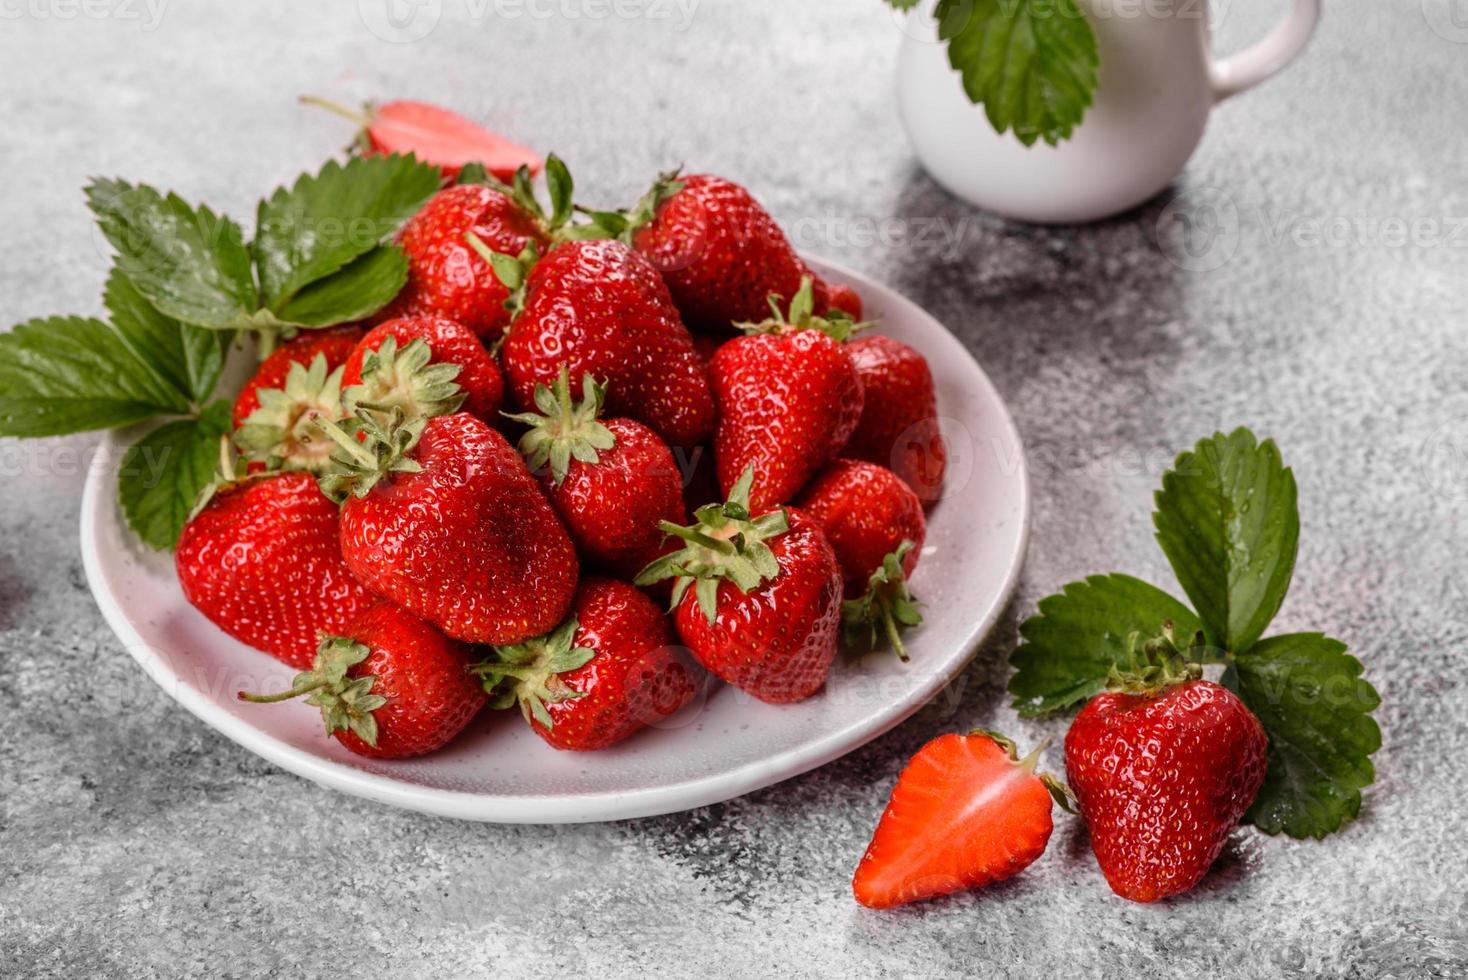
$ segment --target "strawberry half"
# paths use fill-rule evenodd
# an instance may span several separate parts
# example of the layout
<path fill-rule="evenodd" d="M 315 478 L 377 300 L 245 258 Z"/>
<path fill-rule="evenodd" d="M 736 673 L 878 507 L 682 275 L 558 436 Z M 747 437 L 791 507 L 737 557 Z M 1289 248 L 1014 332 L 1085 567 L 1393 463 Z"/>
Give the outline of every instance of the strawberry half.
<path fill-rule="evenodd" d="M 1065 790 L 1053 777 L 1034 773 L 1041 748 L 1020 760 L 1013 742 L 995 733 L 975 731 L 966 735 L 946 734 L 924 744 L 902 771 L 869 845 L 856 870 L 852 884 L 855 899 L 865 907 L 881 909 L 979 887 L 1011 877 L 1042 855 L 1053 830 L 1052 803 L 1070 808 Z"/>
<path fill-rule="evenodd" d="M 319 707 L 327 732 L 356 754 L 379 758 L 399 758 L 422 755 L 442 747 L 466 727 L 487 700 L 481 685 L 469 672 L 468 647 L 450 639 L 420 618 L 390 603 L 379 602 L 360 612 L 340 634 L 322 637 L 312 668 L 296 676 L 291 690 L 271 695 L 238 694 L 239 699 L 256 703 L 271 703 L 306 696 L 309 704 Z"/>
<path fill-rule="evenodd" d="M 531 150 L 483 127 L 452 111 L 428 103 L 406 100 L 395 100 L 380 104 L 368 103 L 359 111 L 317 96 L 302 96 L 301 101 L 327 110 L 357 123 L 361 128 L 356 146 L 363 152 L 386 155 L 412 153 L 420 160 L 439 167 L 447 178 L 455 177 L 463 167 L 478 162 L 499 179 L 509 181 L 519 167 L 526 167 L 533 173 L 541 169 L 541 158 Z"/>

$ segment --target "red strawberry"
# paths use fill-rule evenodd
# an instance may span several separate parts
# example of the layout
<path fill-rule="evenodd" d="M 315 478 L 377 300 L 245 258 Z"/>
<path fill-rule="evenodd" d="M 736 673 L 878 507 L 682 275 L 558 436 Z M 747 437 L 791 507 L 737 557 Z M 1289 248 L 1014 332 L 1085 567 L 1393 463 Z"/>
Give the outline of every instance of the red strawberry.
<path fill-rule="evenodd" d="M 364 332 L 357 326 L 349 326 L 303 331 L 294 338 L 279 345 L 260 365 L 238 394 L 233 409 L 233 425 L 238 429 L 252 413 L 260 407 L 259 389 L 283 389 L 292 364 L 310 367 L 317 354 L 323 355 L 328 373 L 343 364 Z"/>
<path fill-rule="evenodd" d="M 320 633 L 340 631 L 357 612 L 374 602 L 371 595 L 348 570 L 338 542 L 336 506 L 323 495 L 312 476 L 302 473 L 287 473 L 222 484 L 184 527 L 175 555 L 177 575 L 185 598 L 217 626 L 240 641 L 267 652 L 302 670 L 312 663 Z"/>
<path fill-rule="evenodd" d="M 684 549 L 652 562 L 636 579 L 639 586 L 674 577 L 673 605 L 677 631 L 699 662 L 717 676 L 766 702 L 783 703 L 803 700 L 821 688 L 836 654 L 840 608 L 841 574 L 834 554 L 819 526 L 798 510 L 777 510 L 751 518 L 749 499 L 752 469 L 737 482 L 726 503 L 701 507 L 692 526 L 663 525 L 664 529 L 686 541 Z"/>
<path fill-rule="evenodd" d="M 1074 720 L 1064 740 L 1068 778 L 1090 832 L 1093 851 L 1113 892 L 1132 901 L 1150 902 L 1188 891 L 1204 876 L 1257 793 L 1266 773 L 1268 739 L 1259 721 L 1236 695 L 1220 685 L 1198 679 L 1198 665 L 1180 663 L 1169 622 L 1161 638 L 1147 642 L 1143 669 L 1113 675 L 1113 689 L 1092 699 Z"/>
<path fill-rule="evenodd" d="M 893 472 L 871 463 L 837 459 L 818 475 L 802 495 L 799 506 L 823 528 L 842 567 L 847 599 L 841 611 L 846 642 L 876 647 L 879 637 L 887 642 L 903 661 L 909 659 L 898 628 L 920 625 L 923 620 L 906 582 L 916 565 L 926 535 L 922 505 L 910 489 Z"/>
<path fill-rule="evenodd" d="M 415 414 L 414 403 L 423 397 L 421 382 L 415 387 L 404 373 L 392 370 L 397 358 L 414 339 L 425 341 L 431 353 L 428 363 L 457 365 L 459 370 L 452 379 L 464 394 L 463 406 L 466 411 L 488 421 L 496 421 L 503 399 L 503 382 L 498 365 L 476 336 L 457 322 L 439 316 L 422 315 L 390 320 L 375 327 L 362 338 L 345 362 L 342 386 L 346 388 L 362 384 L 364 359 L 372 352 L 380 352 L 379 367 L 366 391 L 354 393 L 358 400 L 377 404 L 388 403 L 403 405 L 408 416 Z M 415 411 L 430 415 L 444 412 L 420 407 Z M 396 342 L 390 350 L 384 346 L 388 337 Z"/>
<path fill-rule="evenodd" d="M 418 159 L 441 168 L 446 177 L 454 177 L 466 164 L 479 163 L 501 180 L 508 180 L 523 165 L 533 172 L 540 170 L 541 160 L 534 152 L 476 124 L 452 111 L 422 102 L 398 100 L 376 105 L 369 103 L 360 112 L 316 96 L 303 96 L 301 102 L 319 106 L 358 123 L 362 129 L 358 143 L 362 152 L 384 154 L 415 154 Z"/>
<path fill-rule="evenodd" d="M 843 456 L 870 461 L 890 468 L 909 485 L 923 502 L 932 502 L 940 497 L 948 454 L 939 427 L 933 380 L 925 359 L 908 345 L 885 336 L 868 336 L 852 340 L 846 347 L 861 379 L 865 396 L 860 422 L 842 452 Z"/>
<path fill-rule="evenodd" d="M 547 632 L 564 618 L 577 582 L 578 566 L 573 544 L 517 452 L 499 433 L 468 412 L 386 425 L 363 409 L 355 421 L 366 442 L 327 422 L 324 427 L 340 447 L 336 458 L 343 469 L 322 479 L 330 496 L 343 502 L 340 525 L 342 553 L 349 567 L 370 589 L 429 620 L 453 638 L 475 643 L 510 644 Z"/>
<path fill-rule="evenodd" d="M 861 415 L 863 400 L 861 382 L 841 340 L 851 327 L 845 316 L 824 319 L 813 316 L 810 279 L 806 279 L 791 302 L 788 317 L 780 315 L 721 347 L 709 367 L 719 414 L 713 442 L 719 480 L 726 493 L 745 470 L 753 465 L 757 476 L 751 498 L 754 511 L 761 512 L 793 499 L 803 486 L 845 444 Z"/>
<path fill-rule="evenodd" d="M 535 262 L 527 277 L 502 255 L 487 258 L 518 287 L 523 279 L 523 303 L 502 350 L 503 365 L 514 395 L 523 407 L 532 404 L 536 385 L 551 385 L 565 363 L 576 386 L 587 373 L 608 385 L 608 414 L 629 416 L 645 424 L 671 445 L 690 446 L 706 438 L 714 423 L 714 406 L 703 364 L 657 272 L 639 255 L 616 240 L 566 241 Z"/>
<path fill-rule="evenodd" d="M 582 556 L 629 578 L 673 546 L 659 526 L 662 520 L 680 524 L 686 521 L 680 472 L 668 447 L 648 427 L 630 419 L 598 419 L 607 391 L 588 374 L 583 375 L 583 400 L 577 405 L 572 402 L 568 371 L 563 363 L 560 375 L 550 388 L 537 384 L 534 400 L 539 412 L 510 416 L 530 426 L 518 446 L 567 527 Z"/>
<path fill-rule="evenodd" d="M 682 177 L 671 173 L 662 177 L 627 218 L 632 222 L 634 246 L 660 271 L 685 322 L 691 330 L 726 333 L 737 323 L 762 319 L 770 294 L 793 296 L 805 276 L 812 278 L 812 301 L 815 312 L 824 314 L 830 306 L 826 286 L 797 254 L 775 221 L 744 187 L 720 177 L 704 174 Z"/>
<path fill-rule="evenodd" d="M 559 749 L 596 750 L 618 743 L 641 728 L 674 714 L 694 697 L 697 685 L 689 668 L 674 656 L 674 638 L 665 616 L 653 602 L 632 585 L 612 579 L 587 578 L 578 590 L 570 618 L 553 633 L 513 646 L 497 648 L 497 658 L 476 668 L 485 678 L 485 687 L 499 692 L 498 708 L 518 702 L 527 721 L 546 742 Z"/>
<path fill-rule="evenodd" d="M 323 637 L 312 668 L 298 675 L 290 690 L 274 695 L 239 694 L 239 699 L 264 704 L 307 695 L 307 703 L 319 707 L 327 732 L 355 754 L 378 758 L 400 758 L 422 755 L 439 749 L 464 729 L 487 700 L 482 686 L 469 671 L 468 647 L 450 639 L 429 624 L 391 603 L 379 602 L 360 612 L 340 634 Z"/>
<path fill-rule="evenodd" d="M 835 310 L 839 310 L 845 313 L 854 321 L 862 321 L 864 309 L 862 299 L 853 288 L 845 284 L 830 284 L 828 288 L 829 292 L 830 307 Z"/>
<path fill-rule="evenodd" d="M 532 243 L 542 247 L 549 241 L 533 210 L 527 210 L 510 192 L 477 184 L 464 184 L 440 191 L 403 225 L 398 240 L 409 259 L 408 282 L 391 307 L 398 314 L 429 313 L 455 320 L 489 343 L 499 340 L 511 316 L 505 305 L 510 293 L 489 267 L 478 258 L 464 236 L 469 231 L 498 251 L 516 256 Z"/>
<path fill-rule="evenodd" d="M 967 735 L 947 734 L 926 743 L 904 768 L 852 881 L 856 901 L 869 908 L 885 908 L 987 885 L 1019 873 L 1044 852 L 1052 832 L 1052 800 L 1070 808 L 1064 789 L 1052 776 L 1034 773 L 1040 749 L 1020 760 L 1012 741 L 991 732 L 975 731 Z"/>

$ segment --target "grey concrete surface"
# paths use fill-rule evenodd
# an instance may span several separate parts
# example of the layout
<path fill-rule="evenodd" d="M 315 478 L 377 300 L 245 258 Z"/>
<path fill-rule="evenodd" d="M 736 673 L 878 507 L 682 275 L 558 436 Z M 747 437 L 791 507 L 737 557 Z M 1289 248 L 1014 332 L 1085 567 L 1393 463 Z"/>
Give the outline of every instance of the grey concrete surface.
<path fill-rule="evenodd" d="M 811 774 L 726 804 L 661 819 L 577 827 L 495 827 L 429 819 L 334 794 L 276 770 L 180 711 L 134 667 L 93 606 L 78 558 L 76 521 L 89 438 L 1 444 L 0 566 L 0 976 L 688 976 L 1468 976 L 1462 791 L 1468 745 L 1462 666 L 1468 619 L 1460 573 L 1468 547 L 1468 126 L 1468 26 L 1445 0 L 1337 0 L 1306 59 L 1273 83 L 1224 107 L 1176 191 L 1117 220 L 1083 229 L 1019 227 L 970 210 L 935 187 L 914 164 L 895 114 L 892 79 L 899 31 L 877 0 L 623 4 L 611 18 L 593 0 L 517 3 L 432 0 L 442 20 L 416 43 L 387 43 L 370 32 L 383 3 L 9 0 L 1 5 L 0 291 L 7 323 L 54 312 L 93 312 L 104 271 L 79 188 L 92 173 L 141 178 L 244 215 L 262 190 L 315 164 L 345 141 L 344 127 L 294 105 L 296 94 L 428 98 L 456 106 L 571 161 L 589 197 L 622 199 L 677 160 L 744 179 L 807 248 L 851 264 L 909 293 L 962 336 L 1008 399 L 1027 444 L 1036 495 L 1033 542 L 1017 600 L 966 675 L 956 710 L 931 707 L 879 741 Z M 927 737 L 980 724 L 1031 742 L 1064 726 L 1017 721 L 1003 692 L 1018 621 L 1063 581 L 1112 568 L 1171 581 L 1149 537 L 1150 490 L 1173 452 L 1216 428 L 1240 424 L 1277 437 L 1299 480 L 1304 527 L 1296 581 L 1277 628 L 1327 630 L 1349 642 L 1383 695 L 1379 777 L 1357 822 L 1326 842 L 1297 842 L 1240 830 L 1197 892 L 1159 907 L 1129 906 L 1108 893 L 1075 822 L 1062 819 L 1049 853 L 1023 876 L 988 891 L 883 915 L 856 908 L 846 882 L 898 768 Z M 1204 271 L 1169 229 L 1170 200 L 1221 194 L 1240 215 Z M 1283 3 L 1225 6 L 1219 44 L 1234 49 L 1263 32 Z M 1385 221 L 1438 227 L 1438 238 L 1401 245 Z"/>

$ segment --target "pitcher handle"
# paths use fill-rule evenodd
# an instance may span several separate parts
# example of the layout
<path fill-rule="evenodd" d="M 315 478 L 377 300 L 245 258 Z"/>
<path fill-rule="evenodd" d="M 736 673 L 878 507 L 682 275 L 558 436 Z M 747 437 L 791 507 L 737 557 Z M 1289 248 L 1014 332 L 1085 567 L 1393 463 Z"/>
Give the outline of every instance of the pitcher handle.
<path fill-rule="evenodd" d="M 1321 0 L 1293 0 L 1290 12 L 1266 37 L 1251 47 L 1231 57 L 1212 61 L 1210 65 L 1210 81 L 1216 103 L 1255 86 L 1271 77 L 1286 66 L 1300 54 L 1313 34 L 1320 18 Z"/>

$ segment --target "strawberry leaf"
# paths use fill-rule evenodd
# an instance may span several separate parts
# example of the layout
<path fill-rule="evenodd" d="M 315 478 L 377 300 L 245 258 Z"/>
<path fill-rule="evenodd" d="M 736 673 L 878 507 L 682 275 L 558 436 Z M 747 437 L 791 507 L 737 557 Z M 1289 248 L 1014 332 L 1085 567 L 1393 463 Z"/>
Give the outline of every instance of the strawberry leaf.
<path fill-rule="evenodd" d="M 1271 636 L 1236 657 L 1224 678 L 1260 720 L 1269 736 L 1268 773 L 1246 819 L 1269 834 L 1284 832 L 1293 837 L 1325 837 L 1360 812 L 1361 790 L 1374 780 L 1374 767 L 1369 757 L 1381 747 L 1380 729 L 1370 714 L 1381 702 L 1372 684 L 1360 677 L 1363 665 L 1347 653 L 1345 644 L 1317 633 Z"/>
<path fill-rule="evenodd" d="M 209 405 L 199 417 L 171 422 L 156 429 L 131 447 L 124 456 L 119 471 L 119 500 L 128 523 L 147 545 L 162 550 L 174 547 L 199 494 L 210 482 L 219 465 L 220 441 L 231 429 L 231 405 L 222 400 Z"/>
<path fill-rule="evenodd" d="M 1129 664 L 1128 636 L 1136 631 L 1148 637 L 1158 632 L 1164 621 L 1173 621 L 1177 634 L 1189 635 L 1201 628 L 1198 619 L 1185 605 L 1155 586 L 1124 574 L 1097 575 L 1065 586 L 1061 592 L 1039 601 L 1038 612 L 1019 627 L 1023 642 L 1009 658 L 1016 671 L 1009 683 L 1014 707 L 1024 716 L 1042 715 L 1082 702 L 1103 689 L 1111 669 Z"/>
<path fill-rule="evenodd" d="M 316 175 L 304 174 L 289 188 L 281 187 L 259 204 L 254 249 L 265 306 L 284 322 L 295 322 L 287 311 L 312 284 L 337 301 L 351 295 L 361 268 L 352 269 L 354 261 L 375 252 L 440 186 L 439 170 L 418 162 L 412 155 L 383 157 L 355 157 L 345 164 L 330 160 Z M 308 304 L 312 326 L 322 321 L 339 322 L 354 318 L 344 312 L 331 319 L 320 294 Z M 339 274 L 352 277 L 348 283 L 326 287 L 322 281 Z M 387 261 L 379 257 L 367 265 L 380 272 Z"/>
<path fill-rule="evenodd" d="M 1253 434 L 1242 427 L 1227 436 L 1219 432 L 1178 457 L 1172 469 L 1163 476 L 1162 489 L 1156 494 L 1155 535 L 1183 588 L 1202 617 L 1211 642 L 1239 654 L 1256 642 L 1280 607 L 1289 586 L 1295 562 L 1299 530 L 1296 485 L 1292 471 L 1285 467 L 1273 440 L 1257 443 Z"/>
<path fill-rule="evenodd" d="M 1094 33 L 1074 0 L 940 0 L 936 9 L 940 39 L 947 42 L 950 65 L 961 73 L 964 90 L 972 102 L 982 105 L 992 126 L 999 134 L 1010 130 L 1027 147 L 1042 138 L 1051 146 L 1070 136 L 1092 102 L 1097 83 L 1099 58 Z"/>
<path fill-rule="evenodd" d="M 401 249 L 391 245 L 381 245 L 354 260 L 337 273 L 307 285 L 278 311 L 279 318 L 288 323 L 309 327 L 321 327 L 365 318 L 390 302 L 405 284 L 408 273 L 408 259 Z"/>
<path fill-rule="evenodd" d="M 58 317 L 27 322 L 0 336 L 0 435 L 29 437 L 58 435 L 130 424 L 161 413 L 184 414 L 190 410 L 189 397 L 151 366 L 112 325 L 92 318 Z"/>
<path fill-rule="evenodd" d="M 117 180 L 95 179 L 86 189 L 89 205 L 97 217 L 100 229 L 116 251 L 117 266 L 141 295 L 161 313 L 184 322 L 214 329 L 232 329 L 246 324 L 258 305 L 249 254 L 238 225 L 204 206 L 194 209 L 172 193 L 166 196 L 145 185 L 133 185 Z"/>
<path fill-rule="evenodd" d="M 184 323 L 158 312 L 119 269 L 114 268 L 105 287 L 104 302 L 118 331 L 135 352 L 178 390 L 196 402 L 204 402 L 211 394 L 220 374 L 229 337 L 227 332 L 210 330 Z"/>

